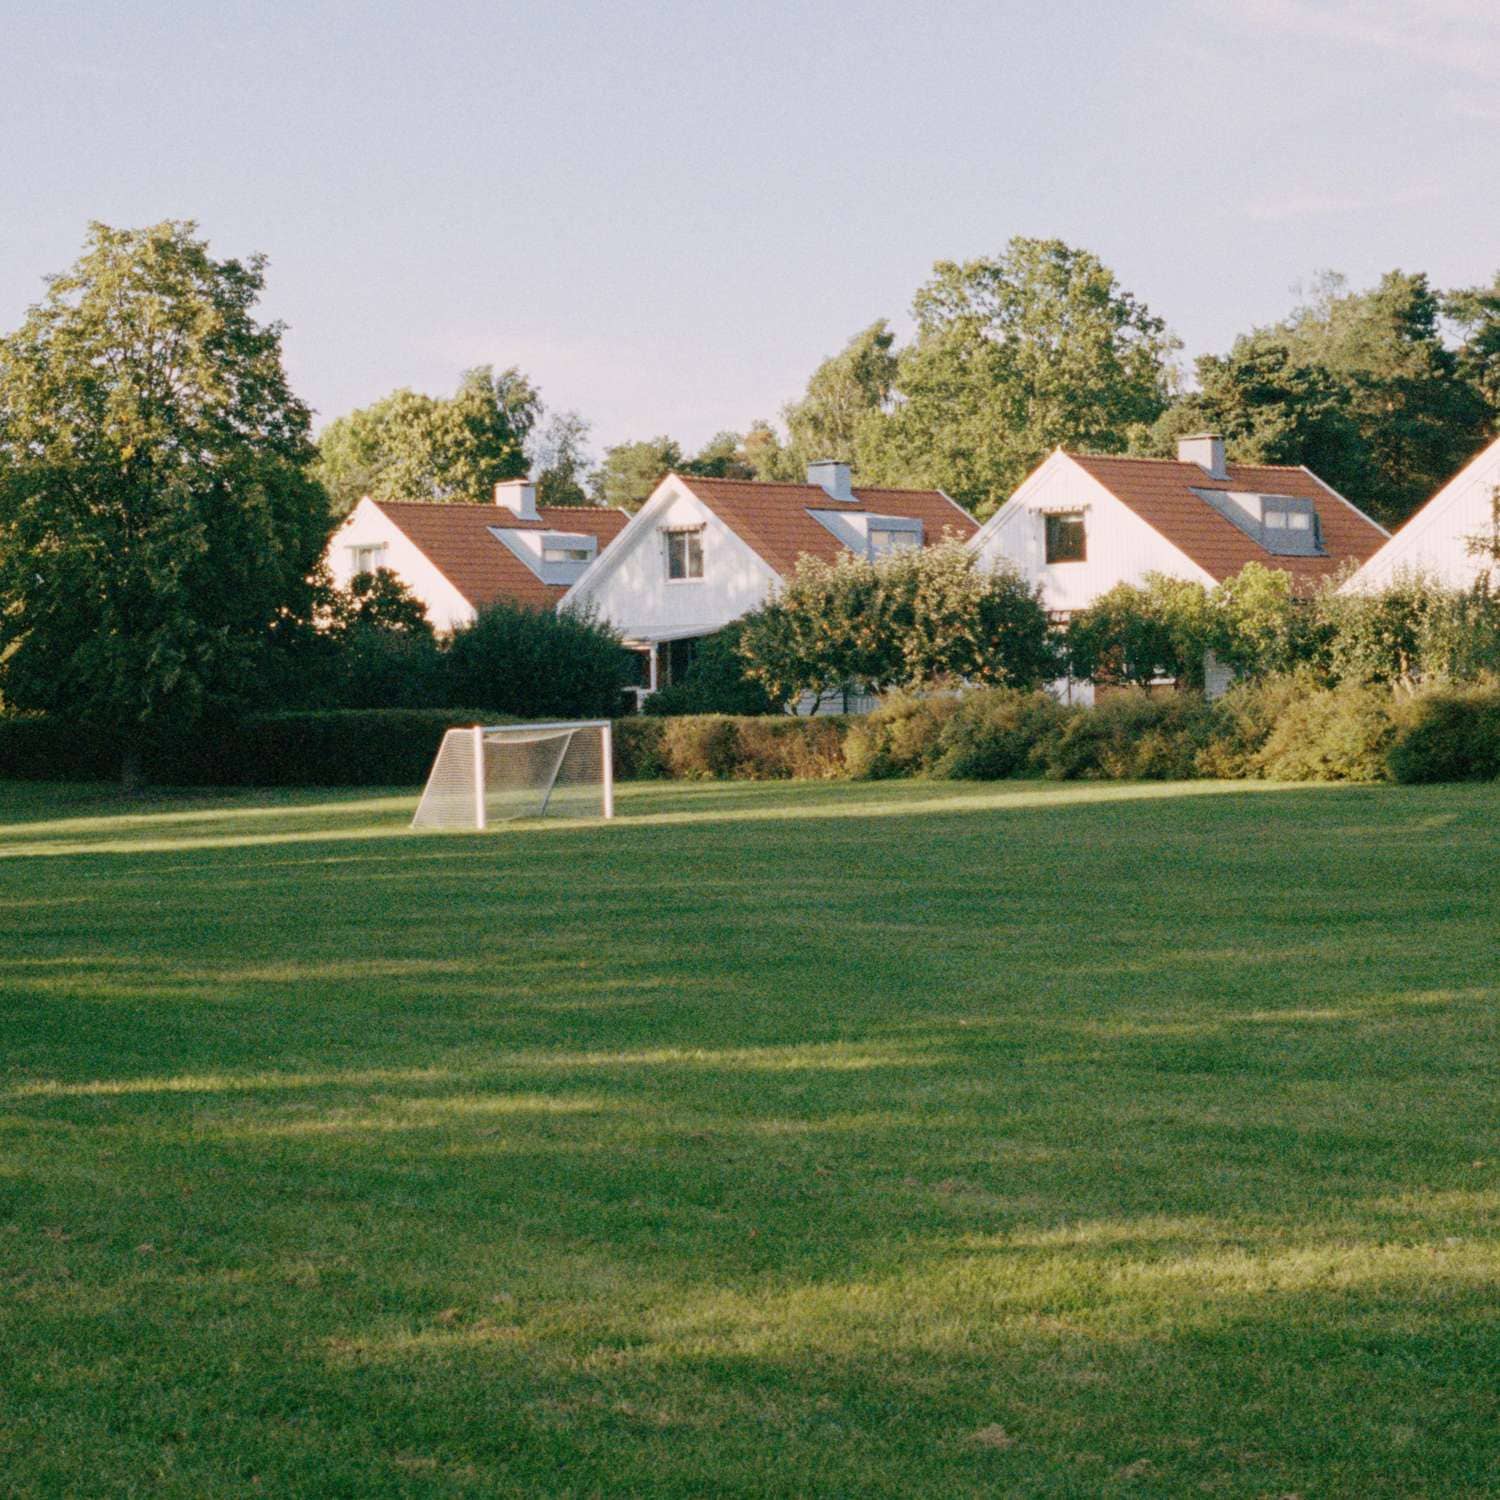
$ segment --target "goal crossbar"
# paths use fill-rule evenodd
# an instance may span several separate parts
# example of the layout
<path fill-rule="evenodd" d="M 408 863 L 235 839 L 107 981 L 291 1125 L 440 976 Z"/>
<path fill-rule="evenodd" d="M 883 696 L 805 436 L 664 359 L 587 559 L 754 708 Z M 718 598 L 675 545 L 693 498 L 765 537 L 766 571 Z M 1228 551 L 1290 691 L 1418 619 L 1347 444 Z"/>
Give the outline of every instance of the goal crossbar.
<path fill-rule="evenodd" d="M 446 731 L 412 820 L 412 828 L 480 831 L 505 820 L 544 816 L 613 817 L 612 726 L 608 719 L 469 726 Z"/>

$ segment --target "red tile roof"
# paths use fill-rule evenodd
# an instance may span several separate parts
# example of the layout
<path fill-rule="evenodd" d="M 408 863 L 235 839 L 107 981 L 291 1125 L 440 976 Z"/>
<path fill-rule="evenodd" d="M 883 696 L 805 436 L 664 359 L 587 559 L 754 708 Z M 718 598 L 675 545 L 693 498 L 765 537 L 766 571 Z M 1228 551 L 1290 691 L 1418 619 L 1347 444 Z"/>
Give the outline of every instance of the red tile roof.
<path fill-rule="evenodd" d="M 1327 488 L 1305 469 L 1286 466 L 1226 464 L 1227 480 L 1212 479 L 1198 464 L 1179 461 L 1070 453 L 1066 455 L 1218 581 L 1229 577 L 1252 560 L 1308 583 L 1335 574 L 1349 562 L 1362 563 L 1386 541 L 1386 532 Z M 1313 501 L 1318 514 L 1325 555 L 1293 556 L 1270 553 L 1197 494 L 1194 489 L 1283 495 Z"/>
<path fill-rule="evenodd" d="M 601 554 L 631 519 L 622 511 L 601 507 L 539 507 L 537 521 L 524 521 L 504 505 L 488 504 L 373 501 L 403 532 L 476 610 L 502 599 L 534 607 L 553 607 L 566 591 L 565 586 L 544 584 L 511 550 L 489 532 L 490 527 L 524 530 L 551 530 L 595 535 Z"/>
<path fill-rule="evenodd" d="M 869 512 L 921 520 L 925 544 L 930 545 L 949 535 L 965 541 L 978 530 L 978 524 L 969 514 L 939 491 L 856 487 L 853 501 L 837 501 L 818 485 L 747 480 L 707 479 L 694 476 L 674 475 L 678 482 L 709 507 L 778 574 L 790 573 L 803 553 L 830 561 L 848 550 L 811 512 L 815 510 L 855 513 Z"/>

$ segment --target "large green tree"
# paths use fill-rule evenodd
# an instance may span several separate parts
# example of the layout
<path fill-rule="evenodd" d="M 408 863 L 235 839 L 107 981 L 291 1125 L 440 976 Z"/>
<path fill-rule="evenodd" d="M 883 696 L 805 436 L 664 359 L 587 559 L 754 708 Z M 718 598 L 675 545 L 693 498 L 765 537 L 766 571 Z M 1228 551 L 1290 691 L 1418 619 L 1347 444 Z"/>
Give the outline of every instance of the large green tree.
<path fill-rule="evenodd" d="M 664 435 L 646 440 L 622 443 L 609 448 L 593 477 L 593 491 L 595 502 L 632 511 L 640 507 L 667 473 L 674 472 L 711 478 L 749 479 L 764 476 L 738 433 L 726 431 L 715 434 L 703 448 L 689 458 L 676 440 Z M 764 427 L 755 429 L 757 437 L 764 433 Z"/>
<path fill-rule="evenodd" d="M 589 473 L 588 440 L 592 425 L 575 410 L 553 414 L 540 434 L 533 453 L 532 470 L 535 476 L 538 505 L 546 506 L 584 506 L 592 503 L 585 487 Z"/>
<path fill-rule="evenodd" d="M 343 515 L 364 495 L 390 500 L 423 500 L 485 503 L 492 498 L 494 483 L 528 473 L 527 440 L 542 411 L 538 390 L 515 367 L 496 373 L 490 365 L 465 371 L 453 397 L 435 397 L 405 388 L 329 424 L 319 438 L 317 475 L 329 493 L 336 514 Z"/>
<path fill-rule="evenodd" d="M 1425 275 L 1392 271 L 1367 291 L 1351 291 L 1341 276 L 1320 277 L 1308 299 L 1286 321 L 1241 335 L 1226 356 L 1205 356 L 1197 361 L 1198 388 L 1184 396 L 1138 444 L 1142 451 L 1168 453 L 1177 434 L 1207 426 L 1225 435 L 1228 456 L 1238 461 L 1304 464 L 1383 522 L 1393 527 L 1404 521 L 1492 435 L 1500 409 L 1500 295 L 1480 288 L 1444 296 L 1434 291 Z"/>
<path fill-rule="evenodd" d="M 893 408 L 883 420 L 867 421 L 862 431 L 862 478 L 939 485 L 982 517 L 995 510 L 1034 465 L 1059 444 L 1107 453 L 1125 450 L 1133 429 L 1154 422 L 1166 407 L 1173 383 L 1172 357 L 1177 345 L 1165 326 L 1092 253 L 1052 240 L 1017 238 L 998 257 L 941 263 L 915 297 L 916 339 L 898 357 Z"/>
<path fill-rule="evenodd" d="M 168 221 L 139 231 L 91 225 L 82 257 L 69 271 L 50 279 L 45 297 L 0 345 L 0 693 L 10 707 L 49 710 L 116 733 L 129 778 L 146 737 L 241 703 L 254 687 L 269 634 L 278 622 L 310 608 L 312 576 L 330 525 L 327 498 L 310 472 L 309 411 L 290 391 L 281 361 L 281 326 L 256 322 L 253 311 L 264 285 L 264 258 L 214 260 L 193 223 Z"/>

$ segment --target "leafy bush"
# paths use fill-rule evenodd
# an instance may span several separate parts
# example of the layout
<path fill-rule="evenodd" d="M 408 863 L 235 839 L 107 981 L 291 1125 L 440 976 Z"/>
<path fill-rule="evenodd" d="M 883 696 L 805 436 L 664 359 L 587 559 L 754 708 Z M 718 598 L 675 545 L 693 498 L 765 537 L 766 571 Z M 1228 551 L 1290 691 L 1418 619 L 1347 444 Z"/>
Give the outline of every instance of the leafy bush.
<path fill-rule="evenodd" d="M 1196 756 L 1196 772 L 1206 777 L 1237 779 L 1259 775 L 1258 758 L 1277 723 L 1292 703 L 1322 689 L 1308 670 L 1235 683 L 1213 706 L 1213 735 Z"/>
<path fill-rule="evenodd" d="M 1061 721 L 1058 734 L 1041 748 L 1047 775 L 1061 779 L 1188 779 L 1196 774 L 1196 758 L 1212 738 L 1214 719 L 1211 707 L 1199 694 L 1182 692 L 1150 692 L 1132 687 L 1102 696 L 1092 709 L 1071 714 Z"/>
<path fill-rule="evenodd" d="M 762 684 L 748 675 L 746 662 L 740 651 L 742 628 L 739 621 L 699 640 L 697 652 L 680 683 L 673 683 L 646 698 L 643 711 L 652 716 L 717 713 L 739 715 L 763 715 L 779 713 L 785 705 L 775 700 Z"/>
<path fill-rule="evenodd" d="M 1040 774 L 1049 747 L 1056 743 L 1066 724 L 1082 710 L 1067 708 L 1047 693 L 994 689 L 964 696 L 942 725 L 938 737 L 933 772 L 942 778 L 992 780 Z"/>
<path fill-rule="evenodd" d="M 1273 780 L 1376 782 L 1387 778 L 1386 757 L 1396 735 L 1394 696 L 1389 690 L 1351 682 L 1332 689 L 1297 696 L 1288 704 L 1252 765 L 1257 772 Z"/>
<path fill-rule="evenodd" d="M 663 778 L 670 774 L 663 756 L 662 743 L 666 720 L 632 715 L 614 722 L 612 735 L 615 775 L 618 780 L 649 780 Z"/>
<path fill-rule="evenodd" d="M 99 731 L 76 725 L 55 716 L 40 714 L 15 714 L 0 716 L 0 779 L 32 781 L 90 781 L 111 779 L 119 774 L 120 753 L 117 743 Z"/>
<path fill-rule="evenodd" d="M 938 743 L 943 724 L 958 709 L 959 699 L 951 694 L 924 698 L 896 692 L 888 697 L 870 715 L 851 720 L 844 751 L 847 770 L 854 779 L 870 780 L 919 775 L 930 770 L 938 752 Z"/>
<path fill-rule="evenodd" d="M 702 715 L 663 719 L 659 753 L 664 774 L 679 779 L 735 778 L 756 780 L 835 777 L 844 774 L 843 748 L 849 721 L 840 716 L 796 717 L 734 717 L 722 715 Z"/>
<path fill-rule="evenodd" d="M 1395 780 L 1406 783 L 1500 780 L 1500 685 L 1494 682 L 1464 688 L 1435 691 L 1412 701 L 1400 715 L 1396 738 L 1387 755 L 1387 767 Z"/>
<path fill-rule="evenodd" d="M 454 632 L 448 645 L 443 676 L 450 701 L 484 702 L 520 719 L 606 718 L 617 712 L 623 689 L 633 676 L 633 662 L 614 631 L 589 615 L 530 609 L 504 602 L 484 608 L 473 623 Z"/>

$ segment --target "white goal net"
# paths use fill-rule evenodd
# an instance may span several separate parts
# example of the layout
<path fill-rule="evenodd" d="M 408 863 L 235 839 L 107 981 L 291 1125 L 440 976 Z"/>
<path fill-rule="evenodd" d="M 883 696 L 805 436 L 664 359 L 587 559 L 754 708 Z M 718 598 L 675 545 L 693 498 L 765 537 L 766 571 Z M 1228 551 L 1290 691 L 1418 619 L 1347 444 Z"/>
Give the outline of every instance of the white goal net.
<path fill-rule="evenodd" d="M 457 728 L 446 731 L 411 825 L 423 829 L 482 830 L 497 822 L 551 815 L 566 817 L 613 817 L 611 727 L 608 720 Z"/>

